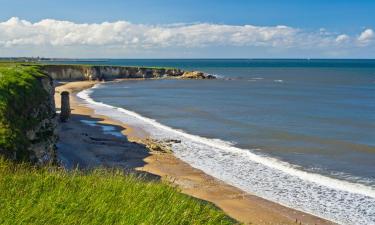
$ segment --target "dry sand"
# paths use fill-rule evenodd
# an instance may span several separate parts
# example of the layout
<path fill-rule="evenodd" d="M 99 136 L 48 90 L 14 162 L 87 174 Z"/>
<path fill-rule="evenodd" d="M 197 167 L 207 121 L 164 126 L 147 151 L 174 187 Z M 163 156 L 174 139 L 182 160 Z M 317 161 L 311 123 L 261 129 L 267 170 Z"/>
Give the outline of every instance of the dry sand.
<path fill-rule="evenodd" d="M 70 121 L 59 125 L 60 140 L 58 144 L 58 154 L 67 167 L 79 166 L 88 168 L 100 166 L 125 168 L 129 170 L 144 171 L 168 181 L 180 188 L 183 193 L 211 202 L 235 219 L 246 224 L 333 224 L 333 223 L 309 214 L 294 210 L 250 194 L 214 178 L 178 159 L 173 154 L 156 151 L 150 151 L 144 144 L 148 136 L 146 132 L 111 119 L 102 115 L 96 115 L 94 111 L 81 102 L 75 95 L 78 91 L 92 87 L 96 83 L 91 81 L 68 82 L 57 87 L 55 97 L 57 110 L 60 106 L 60 92 L 65 91 L 71 92 L 71 101 L 72 115 Z M 91 126 L 81 121 L 96 121 L 100 124 L 113 126 L 116 131 L 124 133 L 125 137 L 117 137 L 110 134 L 105 134 L 100 126 Z"/>

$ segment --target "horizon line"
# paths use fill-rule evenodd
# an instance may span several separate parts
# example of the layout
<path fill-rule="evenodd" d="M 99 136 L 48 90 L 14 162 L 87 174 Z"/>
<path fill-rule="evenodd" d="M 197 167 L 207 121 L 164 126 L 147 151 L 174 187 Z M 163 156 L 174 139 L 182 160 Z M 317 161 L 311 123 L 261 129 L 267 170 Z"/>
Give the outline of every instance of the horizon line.
<path fill-rule="evenodd" d="M 175 57 L 171 58 L 116 58 L 110 58 L 112 57 L 106 58 L 96 58 L 74 57 L 54 57 L 32 56 L 22 56 L 16 57 L 8 56 L 6 57 L 0 57 L 0 60 L 7 59 L 20 59 L 25 58 L 47 60 L 56 60 L 54 61 L 61 60 L 104 60 L 307 60 L 305 61 L 314 60 L 375 60 L 375 58 L 335 58 L 321 57 L 313 58 L 305 57 L 307 58 L 300 57 L 296 58 L 292 57 L 278 57 L 280 58 L 264 57 L 257 58 L 251 57 L 248 58 L 244 57 L 235 57 L 231 58 L 219 57 L 208 57 L 186 58 L 179 58 Z"/>

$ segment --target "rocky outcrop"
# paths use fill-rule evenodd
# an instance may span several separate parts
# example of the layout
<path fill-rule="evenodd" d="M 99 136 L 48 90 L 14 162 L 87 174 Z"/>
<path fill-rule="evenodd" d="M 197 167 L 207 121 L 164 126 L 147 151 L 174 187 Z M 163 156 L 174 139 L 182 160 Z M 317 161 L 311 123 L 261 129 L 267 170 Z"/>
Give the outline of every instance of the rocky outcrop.
<path fill-rule="evenodd" d="M 26 135 L 30 144 L 28 150 L 31 154 L 29 153 L 30 161 L 40 165 L 52 163 L 56 161 L 56 146 L 55 146 L 57 139 L 56 127 L 57 125 L 55 108 L 54 95 L 55 91 L 52 79 L 48 76 L 43 76 L 45 77 L 38 78 L 38 80 L 47 94 L 43 101 L 39 104 L 34 106 L 33 110 L 30 115 L 31 119 L 37 121 L 36 125 L 30 129 L 26 131 Z"/>
<path fill-rule="evenodd" d="M 203 73 L 204 72 L 196 71 L 193 71 L 189 72 L 184 72 L 182 76 L 181 75 L 180 79 L 215 79 L 215 76 Z"/>
<path fill-rule="evenodd" d="M 186 72 L 182 70 L 178 69 L 158 68 L 136 67 L 110 66 L 98 66 L 76 65 L 44 65 L 42 69 L 54 79 L 57 80 L 73 81 L 71 80 L 110 80 L 124 78 L 171 78 L 194 79 L 211 79 L 215 78 L 214 76 L 205 74 L 201 72 L 196 71 L 190 72 Z"/>
<path fill-rule="evenodd" d="M 150 150 L 154 152 L 165 153 L 169 153 L 173 152 L 172 149 L 172 145 L 174 144 L 181 143 L 181 140 L 173 139 L 158 140 L 156 139 L 146 138 L 148 139 L 143 140 L 143 144 Z"/>

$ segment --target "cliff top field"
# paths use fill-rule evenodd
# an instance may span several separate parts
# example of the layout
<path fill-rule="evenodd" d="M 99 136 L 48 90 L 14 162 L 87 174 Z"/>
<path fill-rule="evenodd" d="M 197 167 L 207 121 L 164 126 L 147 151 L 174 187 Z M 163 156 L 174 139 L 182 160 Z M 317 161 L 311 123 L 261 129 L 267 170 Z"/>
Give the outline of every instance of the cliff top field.
<path fill-rule="evenodd" d="M 125 175 L 119 171 L 111 171 L 100 169 L 89 172 L 72 171 L 70 172 L 52 167 L 37 168 L 26 164 L 15 164 L 0 158 L 0 224 L 126 224 L 233 224 L 234 222 L 223 213 L 211 205 L 183 194 L 167 184 L 155 181 L 149 181 L 130 175 Z"/>

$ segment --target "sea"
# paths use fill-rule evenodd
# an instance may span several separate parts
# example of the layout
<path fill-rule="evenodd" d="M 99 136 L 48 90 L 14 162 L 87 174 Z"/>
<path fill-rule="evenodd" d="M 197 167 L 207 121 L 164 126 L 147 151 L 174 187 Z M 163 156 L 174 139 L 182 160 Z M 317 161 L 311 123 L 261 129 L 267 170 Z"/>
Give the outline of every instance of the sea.
<path fill-rule="evenodd" d="M 342 224 L 375 224 L 375 60 L 325 59 L 110 59 L 85 62 L 89 64 L 133 66 L 177 67 L 186 70 L 197 70 L 217 76 L 217 80 L 136 80 L 101 84 L 77 94 L 82 99 L 99 113 L 141 128 L 148 132 L 153 138 L 162 140 L 177 139 L 182 143 L 173 143 L 173 152 L 177 157 L 191 165 L 225 182 L 257 196 Z M 82 65 L 82 61 L 70 61 L 65 63 Z"/>

